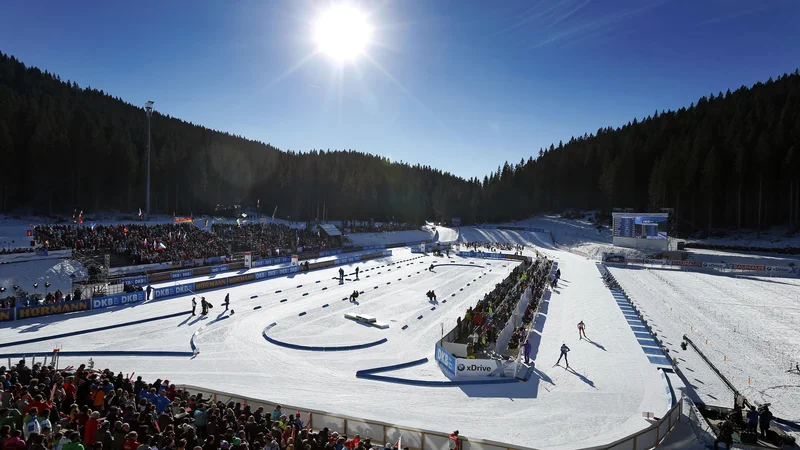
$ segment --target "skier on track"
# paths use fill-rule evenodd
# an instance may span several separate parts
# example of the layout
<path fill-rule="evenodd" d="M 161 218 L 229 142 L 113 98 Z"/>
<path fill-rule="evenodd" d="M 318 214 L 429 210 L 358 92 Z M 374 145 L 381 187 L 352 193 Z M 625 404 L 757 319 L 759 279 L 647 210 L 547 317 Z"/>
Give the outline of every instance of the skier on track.
<path fill-rule="evenodd" d="M 197 303 L 195 297 L 193 297 L 191 303 L 192 301 L 192 316 L 195 316 L 196 314 L 196 309 Z"/>
<path fill-rule="evenodd" d="M 435 292 L 432 290 L 431 290 L 426 293 L 426 294 L 429 299 L 430 302 L 435 303 L 437 302 L 437 300 Z"/>
<path fill-rule="evenodd" d="M 202 298 L 201 296 L 201 315 L 205 315 L 208 314 L 208 303 L 203 296 Z"/>
<path fill-rule="evenodd" d="M 585 325 L 583 321 L 581 320 L 577 325 L 577 327 L 579 331 L 579 340 L 586 338 L 588 341 L 588 338 L 585 333 Z"/>
<path fill-rule="evenodd" d="M 359 267 L 356 267 L 355 270 L 355 277 L 357 281 L 359 278 Z"/>
<path fill-rule="evenodd" d="M 557 365 L 559 365 L 562 357 L 564 358 L 566 365 L 567 368 L 569 368 L 568 358 L 567 357 L 567 353 L 571 350 L 567 347 L 565 343 L 563 343 L 560 350 L 561 352 L 560 356 L 556 364 Z"/>
<path fill-rule="evenodd" d="M 434 266 L 434 264 L 431 264 L 429 268 L 429 271 L 432 272 L 433 272 Z"/>
<path fill-rule="evenodd" d="M 340 283 L 343 283 L 344 279 L 344 272 L 343 268 L 340 268 L 339 271 Z"/>
<path fill-rule="evenodd" d="M 356 302 L 359 295 L 359 294 L 358 290 L 354 290 L 352 294 L 350 296 L 350 301 L 351 303 L 355 303 Z"/>
<path fill-rule="evenodd" d="M 229 293 L 226 293 L 225 299 L 223 305 L 224 303 L 225 309 L 226 312 L 229 308 L 230 301 L 229 298 Z"/>

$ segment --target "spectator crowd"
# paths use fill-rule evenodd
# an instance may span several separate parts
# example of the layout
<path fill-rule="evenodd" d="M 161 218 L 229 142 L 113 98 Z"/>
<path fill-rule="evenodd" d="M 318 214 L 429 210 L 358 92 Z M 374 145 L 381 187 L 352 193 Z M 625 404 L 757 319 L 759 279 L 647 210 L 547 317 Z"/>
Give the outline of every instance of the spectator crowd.
<path fill-rule="evenodd" d="M 273 450 L 388 450 L 398 448 L 392 443 L 372 443 L 369 437 L 341 435 L 326 428 L 313 432 L 297 412 L 283 411 L 280 405 L 271 411 L 236 402 L 215 402 L 201 394 L 192 395 L 166 380 L 159 379 L 147 384 L 140 375 L 134 380 L 122 373 L 90 370 L 83 364 L 75 370 L 58 371 L 38 364 L 28 368 L 23 360 L 11 368 L 0 367 L 0 379 L 3 383 L 3 392 L 0 401 L 0 448 L 7 450 Z M 461 447 L 456 431 L 451 437 L 451 448 Z"/>
<path fill-rule="evenodd" d="M 221 223 L 212 225 L 212 231 L 221 241 L 230 246 L 235 250 L 239 249 L 253 251 L 267 257 L 290 254 L 297 252 L 319 251 L 337 247 L 338 245 L 337 239 L 328 237 L 324 233 L 307 228 L 293 228 L 284 224 L 276 223 L 250 223 L 238 225 L 234 224 Z"/>
<path fill-rule="evenodd" d="M 381 232 L 404 231 L 420 230 L 419 226 L 412 223 L 386 222 L 375 222 L 353 221 L 342 221 L 341 228 L 347 233 L 358 233 Z"/>
<path fill-rule="evenodd" d="M 480 242 L 477 241 L 473 242 L 463 242 L 459 245 L 465 246 L 465 250 L 470 250 L 477 252 L 485 250 L 491 252 L 514 251 L 514 255 L 521 254 L 524 249 L 524 245 L 519 245 L 510 243 L 494 242 Z"/>
<path fill-rule="evenodd" d="M 533 315 L 548 281 L 547 276 L 553 263 L 545 257 L 539 257 L 530 264 L 524 263 L 516 267 L 512 273 L 481 299 L 475 307 L 470 307 L 462 318 L 457 318 L 457 340 L 469 337 L 468 342 L 473 344 L 470 354 L 482 351 L 497 342 L 498 335 L 505 327 L 520 297 L 529 285 L 533 285 L 531 300 L 525 311 L 522 320 L 522 325 L 515 330 L 509 343 L 509 348 L 514 349 L 525 340 L 524 329 L 534 319 Z"/>

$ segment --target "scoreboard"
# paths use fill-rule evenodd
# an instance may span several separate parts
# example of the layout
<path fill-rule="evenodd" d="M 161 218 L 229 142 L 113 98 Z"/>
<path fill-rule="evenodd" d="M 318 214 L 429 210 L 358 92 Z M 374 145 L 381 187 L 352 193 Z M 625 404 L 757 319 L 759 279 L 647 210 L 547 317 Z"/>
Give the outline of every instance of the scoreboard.
<path fill-rule="evenodd" d="M 613 219 L 612 236 L 620 238 L 651 239 L 667 239 L 668 214 L 664 213 L 613 213 Z"/>

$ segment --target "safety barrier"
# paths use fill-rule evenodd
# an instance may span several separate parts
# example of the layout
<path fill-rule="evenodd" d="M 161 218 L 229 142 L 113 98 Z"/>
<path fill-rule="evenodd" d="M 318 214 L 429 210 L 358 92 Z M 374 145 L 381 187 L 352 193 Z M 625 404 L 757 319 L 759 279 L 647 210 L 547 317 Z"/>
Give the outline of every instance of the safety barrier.
<path fill-rule="evenodd" d="M 402 447 L 407 447 L 411 450 L 440 450 L 449 448 L 449 434 L 435 431 L 338 414 L 281 403 L 283 411 L 299 412 L 304 424 L 309 426 L 314 430 L 328 429 L 348 436 L 359 434 L 365 439 L 369 438 L 378 442 L 396 442 L 402 438 Z M 662 441 L 680 420 L 682 402 L 678 402 L 665 416 L 647 428 L 609 444 L 581 449 L 586 450 L 649 449 Z M 226 404 L 232 401 L 249 405 L 253 408 L 263 407 L 267 411 L 272 411 L 278 403 L 267 400 L 248 397 L 222 391 L 189 385 L 180 385 L 179 388 L 194 395 L 199 393 L 215 402 L 221 401 Z M 472 438 L 460 434 L 461 450 L 535 450 L 530 447 L 509 444 L 491 440 Z"/>
<path fill-rule="evenodd" d="M 506 384 L 520 382 L 515 378 L 494 378 L 463 380 L 417 380 L 379 375 L 376 374 L 380 373 L 412 367 L 424 364 L 428 362 L 428 358 L 423 358 L 411 362 L 369 369 L 360 370 L 356 372 L 356 377 L 359 378 L 392 383 L 417 386 L 434 387 L 444 387 L 472 385 Z"/>
<path fill-rule="evenodd" d="M 666 268 L 673 268 L 686 271 L 733 273 L 773 276 L 800 277 L 800 266 L 796 265 L 789 265 L 783 266 L 755 264 L 721 263 L 716 263 L 685 260 L 651 259 L 625 258 L 624 255 L 612 254 L 603 256 L 603 264 L 622 265 L 655 266 Z"/>

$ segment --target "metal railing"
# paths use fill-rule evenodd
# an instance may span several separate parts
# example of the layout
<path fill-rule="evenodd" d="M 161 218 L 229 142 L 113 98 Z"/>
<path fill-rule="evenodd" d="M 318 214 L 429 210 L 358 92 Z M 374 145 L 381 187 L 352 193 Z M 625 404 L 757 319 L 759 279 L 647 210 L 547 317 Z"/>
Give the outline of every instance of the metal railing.
<path fill-rule="evenodd" d="M 388 423 L 281 404 L 282 410 L 291 413 L 299 413 L 303 423 L 315 430 L 326 428 L 350 436 L 359 434 L 364 438 L 371 438 L 378 446 L 388 442 L 395 443 L 402 437 L 402 447 L 406 447 L 410 450 L 449 450 L 449 434 Z M 623 449 L 642 450 L 656 447 L 680 421 L 682 401 L 678 401 L 664 416 L 647 428 L 608 444 L 584 448 L 583 450 L 619 450 Z M 190 385 L 180 385 L 179 388 L 192 394 L 202 393 L 203 397 L 226 404 L 231 401 L 243 403 L 253 408 L 262 407 L 269 412 L 278 404 L 268 401 Z M 514 445 L 488 440 L 462 437 L 460 437 L 462 450 L 535 450 L 531 447 Z"/>

